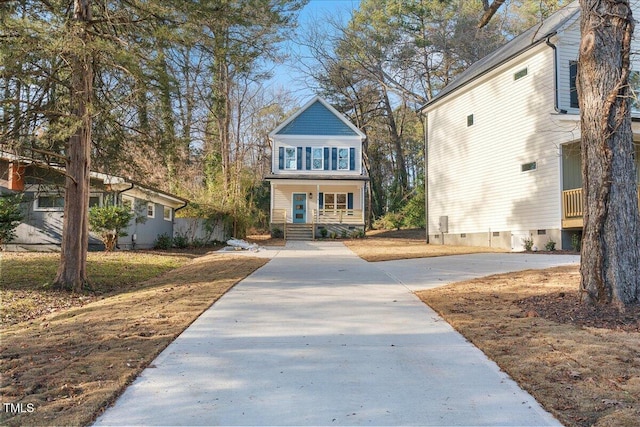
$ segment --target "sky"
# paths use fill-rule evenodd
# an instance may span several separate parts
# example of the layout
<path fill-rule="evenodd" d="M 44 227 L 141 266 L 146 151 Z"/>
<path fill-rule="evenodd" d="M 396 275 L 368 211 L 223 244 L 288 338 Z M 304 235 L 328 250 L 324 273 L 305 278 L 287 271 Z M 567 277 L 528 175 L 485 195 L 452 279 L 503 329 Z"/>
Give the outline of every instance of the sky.
<path fill-rule="evenodd" d="M 310 0 L 304 8 L 300 11 L 298 19 L 298 27 L 297 31 L 304 31 L 305 26 L 317 19 L 321 19 L 327 16 L 342 16 L 348 19 L 351 11 L 358 8 L 360 0 Z M 274 70 L 274 77 L 269 81 L 269 86 L 275 90 L 280 89 L 290 92 L 291 96 L 298 101 L 301 105 L 312 98 L 315 94 L 310 89 L 306 88 L 304 82 L 299 82 L 299 80 L 304 80 L 305 76 L 298 72 L 292 67 L 294 59 L 291 57 L 283 64 L 277 65 Z M 285 50 L 300 51 L 304 54 L 304 48 L 297 44 L 293 40 L 289 40 L 285 46 Z"/>

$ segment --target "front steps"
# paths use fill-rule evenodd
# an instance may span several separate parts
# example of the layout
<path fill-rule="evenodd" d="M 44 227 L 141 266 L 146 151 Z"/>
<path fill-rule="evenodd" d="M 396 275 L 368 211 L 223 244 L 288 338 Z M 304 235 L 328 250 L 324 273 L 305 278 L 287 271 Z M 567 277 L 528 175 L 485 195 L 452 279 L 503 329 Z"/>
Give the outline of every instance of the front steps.
<path fill-rule="evenodd" d="M 313 224 L 286 224 L 286 232 L 285 236 L 286 240 L 313 240 Z"/>

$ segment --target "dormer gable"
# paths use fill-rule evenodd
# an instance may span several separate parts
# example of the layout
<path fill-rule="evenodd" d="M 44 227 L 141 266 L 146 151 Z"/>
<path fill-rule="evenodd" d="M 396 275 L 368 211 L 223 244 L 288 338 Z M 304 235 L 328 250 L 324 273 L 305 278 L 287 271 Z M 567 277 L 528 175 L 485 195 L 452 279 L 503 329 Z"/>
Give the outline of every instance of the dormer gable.
<path fill-rule="evenodd" d="M 272 139 L 281 136 L 328 136 L 351 137 L 358 137 L 363 140 L 366 136 L 340 113 L 324 100 L 320 97 L 316 96 L 289 118 L 269 134 Z"/>

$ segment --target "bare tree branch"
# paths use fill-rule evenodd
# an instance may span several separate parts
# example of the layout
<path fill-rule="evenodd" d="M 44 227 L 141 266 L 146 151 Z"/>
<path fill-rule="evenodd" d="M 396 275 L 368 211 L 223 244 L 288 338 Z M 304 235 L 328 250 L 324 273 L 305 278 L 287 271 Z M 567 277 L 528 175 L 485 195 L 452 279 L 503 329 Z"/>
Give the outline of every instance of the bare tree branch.
<path fill-rule="evenodd" d="M 483 5 L 485 9 L 485 12 L 477 26 L 479 28 L 486 26 L 497 11 L 506 0 L 495 0 L 488 6 L 488 0 L 483 0 Z"/>

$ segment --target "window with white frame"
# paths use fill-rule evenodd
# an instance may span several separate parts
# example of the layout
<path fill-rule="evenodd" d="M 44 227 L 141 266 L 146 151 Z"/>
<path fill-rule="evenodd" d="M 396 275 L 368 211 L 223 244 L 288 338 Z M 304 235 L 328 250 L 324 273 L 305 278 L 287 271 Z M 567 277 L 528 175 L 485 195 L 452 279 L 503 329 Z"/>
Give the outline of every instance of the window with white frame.
<path fill-rule="evenodd" d="M 165 206 L 163 208 L 163 219 L 169 221 L 173 220 L 172 219 L 172 208 Z"/>
<path fill-rule="evenodd" d="M 34 202 L 34 211 L 64 211 L 64 196 L 60 194 L 42 194 L 38 195 Z M 102 194 L 95 193 L 97 194 L 90 194 L 89 203 L 89 208 L 102 206 Z"/>
<path fill-rule="evenodd" d="M 337 170 L 349 170 L 349 163 L 350 165 L 349 158 L 349 151 L 351 151 L 347 148 L 338 148 L 338 156 L 337 160 L 338 164 Z"/>
<path fill-rule="evenodd" d="M 285 147 L 285 169 L 290 170 L 296 170 L 297 168 L 297 151 L 295 147 Z"/>
<path fill-rule="evenodd" d="M 155 216 L 155 204 L 150 202 L 148 203 L 147 204 L 147 217 L 150 218 L 154 218 Z"/>
<path fill-rule="evenodd" d="M 332 211 L 347 210 L 347 193 L 324 193 L 324 210 L 326 211 L 330 210 Z"/>
<path fill-rule="evenodd" d="M 312 170 L 323 170 L 324 168 L 324 149 L 321 147 L 315 147 L 313 148 L 312 149 Z"/>

